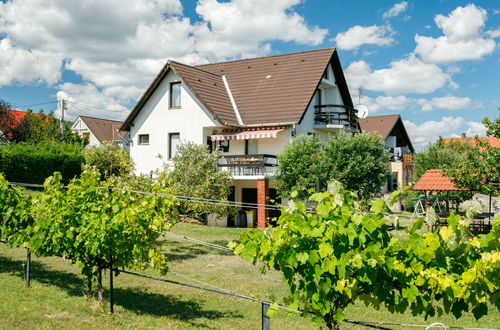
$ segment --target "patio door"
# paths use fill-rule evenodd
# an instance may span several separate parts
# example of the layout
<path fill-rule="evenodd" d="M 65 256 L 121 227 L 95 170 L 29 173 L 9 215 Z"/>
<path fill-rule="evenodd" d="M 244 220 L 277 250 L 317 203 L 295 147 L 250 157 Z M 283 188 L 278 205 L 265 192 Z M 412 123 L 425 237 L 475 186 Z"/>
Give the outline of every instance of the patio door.
<path fill-rule="evenodd" d="M 245 141 L 245 154 L 248 155 L 253 155 L 258 154 L 258 139 L 248 139 L 246 140 Z"/>

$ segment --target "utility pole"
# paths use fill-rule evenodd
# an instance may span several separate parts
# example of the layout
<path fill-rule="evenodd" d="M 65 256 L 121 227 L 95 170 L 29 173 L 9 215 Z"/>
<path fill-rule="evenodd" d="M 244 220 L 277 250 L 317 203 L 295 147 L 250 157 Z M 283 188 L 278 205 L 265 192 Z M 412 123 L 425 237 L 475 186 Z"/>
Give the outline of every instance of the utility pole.
<path fill-rule="evenodd" d="M 62 99 L 61 98 L 60 107 L 61 111 L 60 126 L 61 138 L 63 141 L 64 137 L 64 113 L 66 109 L 66 100 Z"/>

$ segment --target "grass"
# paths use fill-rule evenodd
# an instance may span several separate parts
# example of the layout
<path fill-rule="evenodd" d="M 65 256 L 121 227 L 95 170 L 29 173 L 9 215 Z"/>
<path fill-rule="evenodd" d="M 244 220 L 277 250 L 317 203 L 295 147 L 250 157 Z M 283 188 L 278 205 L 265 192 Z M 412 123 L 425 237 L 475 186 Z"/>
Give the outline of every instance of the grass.
<path fill-rule="evenodd" d="M 32 289 L 25 288 L 23 266 L 27 252 L 21 249 L 10 249 L 0 243 L 0 329 L 26 328 L 47 329 L 58 328 L 101 329 L 135 328 L 146 329 L 193 329 L 198 328 L 221 329 L 254 329 L 260 327 L 260 304 L 236 298 L 122 274 L 115 278 L 115 315 L 109 315 L 107 306 L 100 307 L 92 300 L 87 300 L 84 295 L 85 285 L 79 269 L 61 258 L 54 257 L 32 258 Z M 288 291 L 279 273 L 269 272 L 263 275 L 257 268 L 237 257 L 186 242 L 166 239 L 159 242 L 170 258 L 170 269 L 191 278 L 170 275 L 165 277 L 177 281 L 196 284 L 192 278 L 240 293 L 281 301 Z M 450 326 L 459 326 L 493 328 L 500 324 L 500 314 L 495 310 L 490 308 L 490 314 L 476 322 L 470 313 L 456 321 L 453 316 L 443 316 L 425 320 L 419 316 L 392 314 L 384 309 L 378 310 L 359 303 L 347 309 L 347 318 L 355 320 L 373 320 L 381 322 L 424 324 L 428 325 L 434 322 L 440 322 Z M 222 244 L 238 238 L 240 233 L 248 229 L 207 227 L 187 224 L 177 224 L 172 231 L 179 234 L 218 244 Z M 276 329 L 315 329 L 309 319 L 302 319 L 295 315 L 280 312 L 271 318 L 271 328 Z M 342 329 L 362 329 L 362 327 L 344 323 Z M 155 276 L 153 271 L 144 272 Z"/>

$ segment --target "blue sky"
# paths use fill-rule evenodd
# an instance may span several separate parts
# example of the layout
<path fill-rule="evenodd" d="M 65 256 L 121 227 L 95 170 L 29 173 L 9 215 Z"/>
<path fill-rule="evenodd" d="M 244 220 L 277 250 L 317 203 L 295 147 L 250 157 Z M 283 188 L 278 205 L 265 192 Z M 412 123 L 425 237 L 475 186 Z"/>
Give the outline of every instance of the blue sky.
<path fill-rule="evenodd" d="M 421 147 L 440 136 L 454 136 L 466 131 L 468 135 L 485 134 L 481 121 L 484 116 L 495 117 L 500 103 L 500 3 L 496 1 L 422 1 L 248 0 L 219 1 L 215 0 L 184 1 L 174 0 L 140 1 L 110 0 L 67 1 L 63 0 L 0 0 L 0 97 L 17 106 L 52 102 L 31 107 L 55 110 L 57 97 L 70 100 L 68 111 L 71 119 L 80 114 L 108 118 L 123 119 L 168 58 L 192 64 L 245 57 L 260 56 L 337 46 L 353 99 L 358 102 L 358 87 L 364 87 L 361 102 L 367 105 L 371 115 L 401 114 L 415 146 Z"/>

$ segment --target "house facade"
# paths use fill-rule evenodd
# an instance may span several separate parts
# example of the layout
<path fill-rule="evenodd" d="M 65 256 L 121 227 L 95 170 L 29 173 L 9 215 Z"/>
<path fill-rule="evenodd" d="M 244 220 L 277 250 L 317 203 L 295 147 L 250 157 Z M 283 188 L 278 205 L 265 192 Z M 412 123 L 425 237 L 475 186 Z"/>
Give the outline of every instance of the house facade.
<path fill-rule="evenodd" d="M 231 172 L 234 184 L 233 201 L 262 205 L 269 204 L 269 199 L 276 195 L 274 177 L 277 155 L 294 136 L 314 134 L 321 139 L 337 134 L 341 130 L 358 131 L 357 118 L 336 50 L 332 48 L 295 53 L 194 66 L 187 65 L 173 61 L 168 61 L 127 118 L 120 129 L 129 132 L 129 149 L 138 174 L 148 174 L 171 163 L 179 144 L 186 141 L 207 145 L 210 150 L 218 149 L 220 153 L 219 168 Z M 255 215 L 255 224 L 259 227 L 264 227 L 269 216 L 268 211 L 259 206 Z"/>
<path fill-rule="evenodd" d="M 126 148 L 125 140 L 124 136 L 127 135 L 123 132 L 119 132 L 119 128 L 123 125 L 123 122 L 106 119 L 84 116 L 79 116 L 74 122 L 71 128 L 72 131 L 77 134 L 88 142 L 87 146 L 97 146 L 105 142 L 111 142 L 118 146 Z"/>
<path fill-rule="evenodd" d="M 360 130 L 365 133 L 374 133 L 380 135 L 381 139 L 392 154 L 390 163 L 391 169 L 391 176 L 385 187 L 383 188 L 383 192 L 391 192 L 405 186 L 409 185 L 413 178 L 414 173 L 413 156 L 415 151 L 400 115 L 386 115 L 382 116 L 372 116 L 365 118 L 359 120 Z"/>

